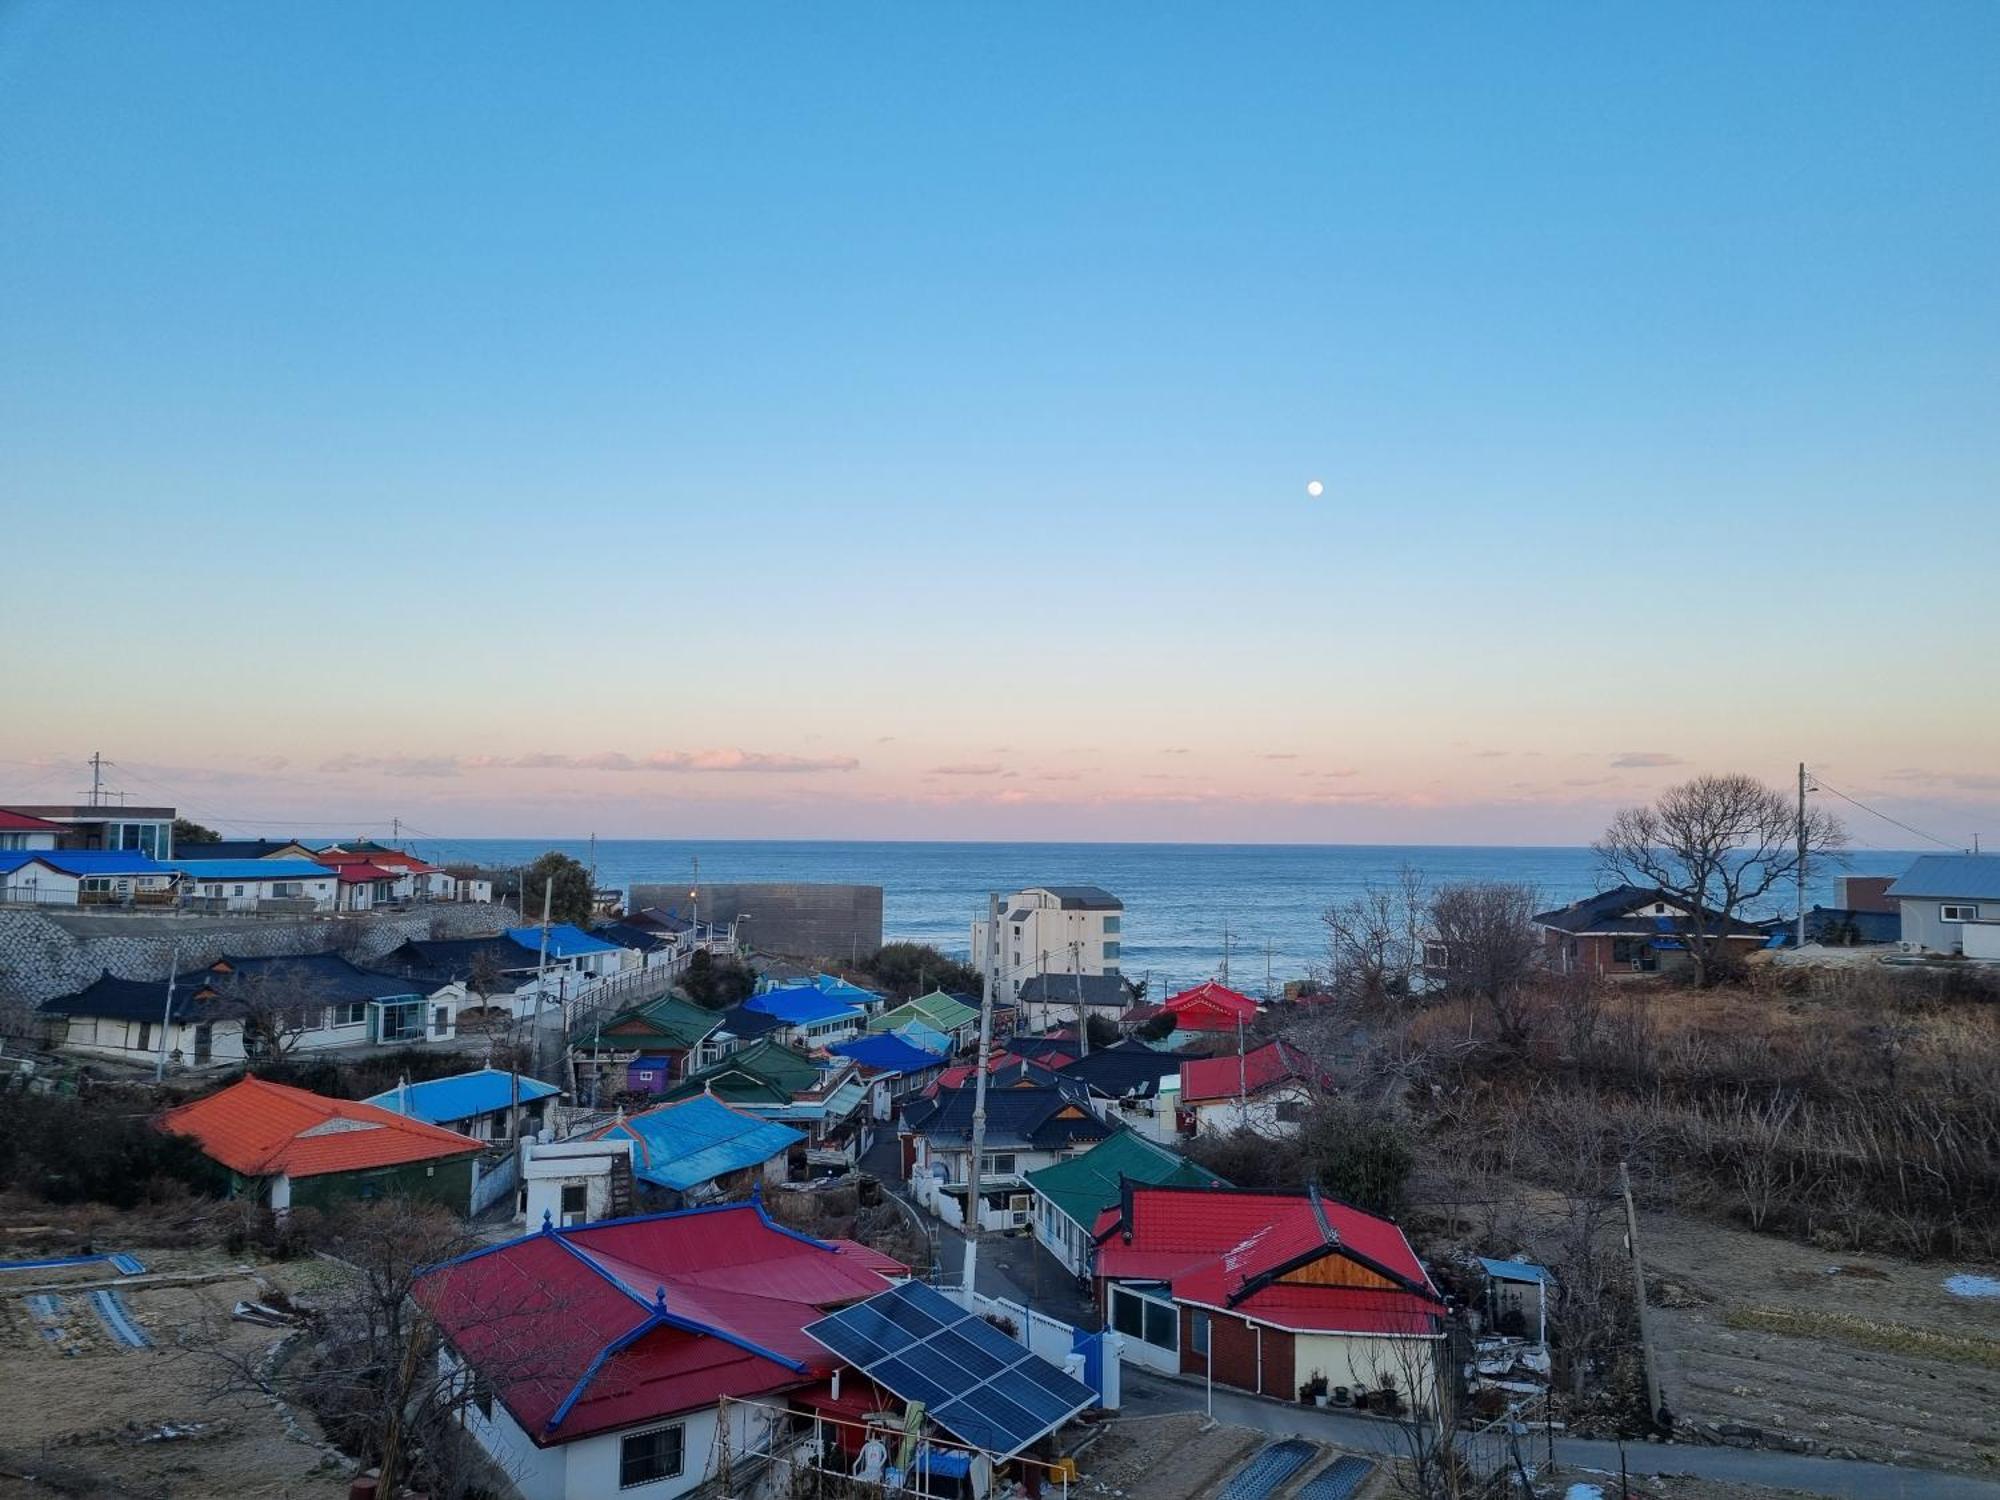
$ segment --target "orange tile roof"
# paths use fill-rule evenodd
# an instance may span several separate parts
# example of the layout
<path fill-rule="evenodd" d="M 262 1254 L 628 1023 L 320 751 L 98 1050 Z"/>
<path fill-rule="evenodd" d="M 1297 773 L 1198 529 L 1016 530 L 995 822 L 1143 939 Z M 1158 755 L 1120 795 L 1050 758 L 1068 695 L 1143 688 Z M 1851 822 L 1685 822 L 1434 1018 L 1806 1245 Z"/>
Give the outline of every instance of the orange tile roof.
<path fill-rule="evenodd" d="M 300 1177 L 371 1169 L 469 1154 L 482 1148 L 477 1140 L 361 1102 L 328 1098 L 300 1089 L 247 1077 L 218 1092 L 165 1112 L 157 1122 L 161 1130 L 189 1137 L 212 1159 L 246 1176 L 286 1175 Z"/>

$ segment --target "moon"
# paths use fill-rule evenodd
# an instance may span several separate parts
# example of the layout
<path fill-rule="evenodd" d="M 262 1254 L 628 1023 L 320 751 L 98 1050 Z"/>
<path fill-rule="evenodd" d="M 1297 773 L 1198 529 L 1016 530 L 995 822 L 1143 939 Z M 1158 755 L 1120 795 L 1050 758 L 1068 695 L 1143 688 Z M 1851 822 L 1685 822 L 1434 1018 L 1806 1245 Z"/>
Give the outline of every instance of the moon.
<path fill-rule="evenodd" d="M 1321 480 L 1313 479 L 1306 486 L 1306 492 L 1310 497 L 1319 498 L 1324 492 L 1324 486 Z"/>

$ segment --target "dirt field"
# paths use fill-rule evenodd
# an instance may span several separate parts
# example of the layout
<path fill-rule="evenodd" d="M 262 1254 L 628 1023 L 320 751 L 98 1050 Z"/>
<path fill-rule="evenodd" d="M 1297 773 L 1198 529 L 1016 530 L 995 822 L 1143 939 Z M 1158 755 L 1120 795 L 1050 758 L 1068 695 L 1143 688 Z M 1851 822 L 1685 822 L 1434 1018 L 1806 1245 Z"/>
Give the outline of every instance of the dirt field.
<path fill-rule="evenodd" d="M 1201 1500 L 1215 1493 L 1223 1479 L 1269 1439 L 1269 1435 L 1223 1424 L 1203 1432 L 1207 1419 L 1195 1412 L 1125 1419 L 1108 1423 L 1101 1438 L 1079 1457 L 1080 1481 L 1074 1493 L 1083 1496 L 1126 1496 L 1138 1500 Z"/>
<path fill-rule="evenodd" d="M 215 1394 L 226 1373 L 220 1354 L 256 1361 L 281 1337 L 276 1331 L 232 1319 L 234 1302 L 262 1294 L 257 1280 L 246 1274 L 193 1286 L 128 1277 L 116 1290 L 127 1314 L 152 1347 L 134 1348 L 121 1341 L 88 1298 L 87 1286 L 120 1281 L 112 1266 L 101 1264 L 41 1272 L 9 1271 L 0 1283 L 0 1387 L 11 1394 L 0 1405 L 0 1498 L 57 1495 L 120 1497 L 239 1496 L 249 1500 L 332 1500 L 346 1493 L 346 1477 L 313 1442 L 318 1433 L 289 1434 L 281 1416 L 261 1397 Z M 231 1259 L 202 1251 L 146 1251 L 140 1253 L 150 1276 L 229 1271 Z"/>
<path fill-rule="evenodd" d="M 1809 1441 L 1820 1451 L 1988 1473 L 2000 1465 L 2000 1298 L 1955 1296 L 1943 1284 L 1954 1273 L 1992 1276 L 1994 1268 L 1905 1262 L 1879 1256 L 1835 1253 L 1678 1217 L 1648 1216 L 1641 1222 L 1656 1337 L 1668 1401 L 1682 1419 L 1735 1424 Z"/>

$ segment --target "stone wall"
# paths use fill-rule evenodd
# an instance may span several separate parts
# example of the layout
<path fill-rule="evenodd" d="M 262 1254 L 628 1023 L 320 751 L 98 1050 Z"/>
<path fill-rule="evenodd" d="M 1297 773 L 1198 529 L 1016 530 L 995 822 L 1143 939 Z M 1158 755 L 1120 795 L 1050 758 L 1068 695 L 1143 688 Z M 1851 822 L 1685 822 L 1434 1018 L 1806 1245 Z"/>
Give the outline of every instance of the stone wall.
<path fill-rule="evenodd" d="M 165 980 L 170 964 L 183 973 L 229 955 L 252 957 L 338 952 L 365 966 L 412 939 L 483 936 L 499 932 L 513 917 L 507 908 L 477 904 L 433 904 L 408 911 L 302 917 L 244 916 L 189 916 L 147 912 L 86 914 L 30 909 L 0 909 L 0 1002 L 33 1004 L 83 988 L 105 971 L 122 978 Z"/>

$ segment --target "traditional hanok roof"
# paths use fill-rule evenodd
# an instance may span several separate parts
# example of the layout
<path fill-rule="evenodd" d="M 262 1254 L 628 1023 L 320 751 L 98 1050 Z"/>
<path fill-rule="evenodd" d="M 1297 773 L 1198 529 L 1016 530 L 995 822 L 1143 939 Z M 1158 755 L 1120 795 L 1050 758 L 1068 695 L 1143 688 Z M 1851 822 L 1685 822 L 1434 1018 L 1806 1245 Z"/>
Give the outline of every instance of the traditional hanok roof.
<path fill-rule="evenodd" d="M 1080 1156 L 1026 1173 L 1026 1181 L 1087 1233 L 1105 1211 L 1122 1203 L 1122 1183 L 1130 1181 L 1151 1185 L 1226 1186 L 1222 1178 L 1186 1157 L 1129 1129 L 1112 1135 Z"/>
<path fill-rule="evenodd" d="M 112 976 L 108 970 L 81 990 L 44 1000 L 37 1009 L 44 1014 L 159 1021 L 163 1015 L 167 994 L 166 979 L 134 980 Z M 177 976 L 174 987 L 172 1020 L 178 1022 L 193 1019 L 206 1005 L 197 996 L 197 983 Z"/>
<path fill-rule="evenodd" d="M 1053 1008 L 1069 1007 L 1073 1010 L 1080 1002 L 1085 1008 L 1116 1009 L 1122 1014 L 1133 1003 L 1134 991 L 1129 981 L 1117 974 L 1034 975 L 1022 983 L 1017 998 L 1020 1005 L 1041 1005 Z"/>
<path fill-rule="evenodd" d="M 1255 1001 L 1211 979 L 1169 998 L 1163 1004 L 1163 1009 L 1175 1015 L 1177 1030 L 1233 1030 L 1240 1024 L 1247 1024 L 1255 1018 L 1259 1008 Z"/>
<path fill-rule="evenodd" d="M 407 941 L 388 955 L 381 962 L 411 974 L 436 980 L 439 984 L 469 978 L 477 961 L 484 955 L 498 974 L 518 976 L 533 974 L 538 964 L 538 955 L 501 934 L 475 938 Z"/>
<path fill-rule="evenodd" d="M 650 1046 L 662 1043 L 680 1050 L 690 1050 L 722 1024 L 722 1016 L 671 994 L 619 1013 L 601 1026 L 603 1037 Z"/>
<path fill-rule="evenodd" d="M 568 923 L 551 923 L 548 928 L 547 952 L 551 958 L 567 958 L 613 953 L 621 951 L 615 944 L 603 941 Z M 541 951 L 543 930 L 538 924 L 507 929 L 505 934 L 510 940 L 530 952 L 538 955 Z"/>
<path fill-rule="evenodd" d="M 2000 901 L 2000 855 L 1959 855 L 1924 855 L 1915 860 L 1910 869 L 1889 886 L 1885 895 L 1895 899 L 1924 898 Z"/>
<path fill-rule="evenodd" d="M 897 1034 L 866 1035 L 832 1045 L 828 1050 L 835 1054 L 849 1058 L 876 1074 L 901 1075 L 921 1072 L 943 1065 L 945 1054 L 919 1048 Z"/>
<path fill-rule="evenodd" d="M 208 966 L 185 977 L 197 994 L 228 998 L 237 985 L 255 981 L 283 987 L 283 998 L 305 1004 L 415 998 L 427 993 L 421 984 L 405 976 L 379 973 L 359 967 L 338 953 L 246 957 L 227 954 Z"/>
<path fill-rule="evenodd" d="M 979 1022 L 978 1009 L 967 1006 L 939 990 L 897 1006 L 870 1020 L 866 1028 L 872 1032 L 892 1031 L 911 1022 L 921 1023 L 948 1034 Z"/>
<path fill-rule="evenodd" d="M 1536 914 L 1530 919 L 1536 925 L 1576 936 L 1637 936 L 1652 939 L 1684 934 L 1695 925 L 1682 911 L 1680 900 L 1659 889 L 1622 885 L 1579 900 L 1563 908 Z M 1712 915 L 1706 917 L 1708 928 L 1725 936 L 1761 940 L 1764 935 L 1754 924 L 1732 918 L 1724 922 Z M 1664 911 L 1648 912 L 1639 910 L 1644 907 L 1661 907 Z"/>
<path fill-rule="evenodd" d="M 523 1105 L 560 1094 L 561 1089 L 535 1078 L 489 1067 L 472 1071 L 400 1085 L 369 1097 L 366 1102 L 403 1116 L 441 1125 L 511 1108 L 517 1100 Z"/>
<path fill-rule="evenodd" d="M 469 1155 L 482 1149 L 481 1142 L 364 1102 L 334 1099 L 248 1076 L 215 1093 L 164 1112 L 156 1122 L 162 1131 L 191 1138 L 205 1155 L 247 1178 L 284 1174 L 295 1178 L 374 1169 Z"/>
<path fill-rule="evenodd" d="M 633 1172 L 641 1181 L 684 1193 L 712 1180 L 782 1155 L 806 1138 L 800 1133 L 774 1121 L 731 1108 L 716 1098 L 704 1095 L 652 1108 L 591 1132 L 589 1140 L 622 1139 L 633 1142 Z"/>
<path fill-rule="evenodd" d="M 1105 1098 L 1149 1098 L 1157 1094 L 1162 1080 L 1176 1072 L 1175 1060 L 1139 1042 L 1126 1040 L 1107 1048 L 1097 1049 L 1061 1065 L 1057 1070 L 1064 1076 L 1081 1080 L 1096 1094 Z"/>
<path fill-rule="evenodd" d="M 544 1447 L 712 1406 L 722 1398 L 775 1395 L 828 1377 L 838 1362 L 801 1330 L 826 1312 L 880 1292 L 903 1267 L 853 1242 L 817 1240 L 778 1225 L 754 1201 L 542 1231 L 438 1266 L 417 1279 L 411 1295 L 434 1316 L 453 1350 L 491 1382 L 497 1398 L 532 1441 Z"/>
<path fill-rule="evenodd" d="M 1117 1129 L 1092 1113 L 1078 1085 L 987 1088 L 984 1145 L 986 1150 L 1074 1150 L 1103 1139 Z M 947 1148 L 955 1148 L 971 1141 L 975 1086 L 968 1084 L 914 1102 L 904 1109 L 903 1127 Z"/>
<path fill-rule="evenodd" d="M 741 1004 L 719 1013 L 717 1029 L 728 1036 L 741 1040 L 755 1040 L 785 1029 L 787 1023 L 775 1016 L 765 1012 L 751 1010 Z"/>
<path fill-rule="evenodd" d="M 1182 1103 L 1188 1105 L 1236 1098 L 1240 1094 L 1252 1095 L 1291 1081 L 1326 1084 L 1326 1073 L 1299 1049 L 1280 1039 L 1247 1052 L 1240 1058 L 1233 1053 L 1179 1061 L 1179 1077 Z"/>
<path fill-rule="evenodd" d="M 822 1072 L 812 1059 L 772 1041 L 764 1040 L 742 1049 L 693 1074 L 665 1096 L 669 1101 L 709 1092 L 733 1102 L 749 1104 L 782 1104 L 821 1085 Z"/>
<path fill-rule="evenodd" d="M 1280 1194 L 1216 1188 L 1154 1187 L 1125 1183 L 1119 1211 L 1104 1216 L 1098 1225 L 1097 1273 L 1109 1279 L 1168 1282 L 1173 1298 L 1295 1331 L 1419 1335 L 1438 1332 L 1444 1304 L 1401 1230 L 1393 1222 L 1318 1194 Z"/>
<path fill-rule="evenodd" d="M 605 924 L 593 930 L 593 935 L 616 946 L 643 953 L 648 953 L 673 946 L 673 939 L 660 930 L 628 921 L 618 921 Z"/>
<path fill-rule="evenodd" d="M 226 839 L 203 842 L 181 844 L 176 856 L 200 860 L 261 860 L 281 855 L 312 860 L 317 864 L 316 852 L 311 847 L 296 840 L 256 839 Z"/>

